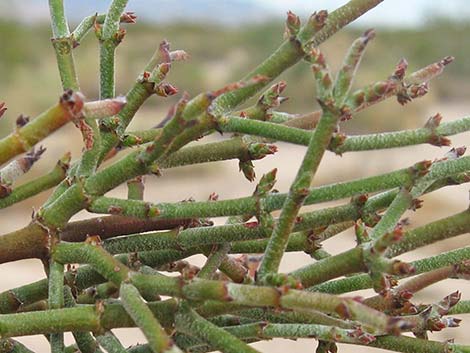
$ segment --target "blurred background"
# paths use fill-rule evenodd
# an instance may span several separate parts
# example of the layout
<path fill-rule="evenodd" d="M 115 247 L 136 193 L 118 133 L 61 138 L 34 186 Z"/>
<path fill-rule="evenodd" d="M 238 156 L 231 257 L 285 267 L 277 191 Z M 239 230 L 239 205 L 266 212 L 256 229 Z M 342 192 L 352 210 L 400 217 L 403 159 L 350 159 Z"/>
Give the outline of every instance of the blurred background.
<path fill-rule="evenodd" d="M 192 56 L 189 61 L 174 64 L 167 79 L 181 90 L 194 95 L 202 91 L 216 89 L 238 79 L 269 55 L 282 42 L 285 12 L 292 10 L 304 19 L 315 10 L 324 9 L 332 10 L 347 2 L 338 0 L 296 1 L 272 0 L 180 0 L 130 0 L 127 9 L 136 12 L 138 24 L 125 26 L 128 32 L 117 51 L 116 70 L 117 94 L 125 95 L 162 39 L 168 39 L 173 49 L 184 49 Z M 394 66 L 402 56 L 408 60 L 410 72 L 448 55 L 456 58 L 443 75 L 431 82 L 431 90 L 426 96 L 403 107 L 392 99 L 365 111 L 342 125 L 342 130 L 351 134 L 376 132 L 421 127 L 430 115 L 440 112 L 447 122 L 469 114 L 470 70 L 470 9 L 466 0 L 394 0 L 387 0 L 321 46 L 334 73 L 339 66 L 350 43 L 366 29 L 375 28 L 378 36 L 369 45 L 355 83 L 356 88 L 386 78 L 393 72 Z M 16 117 L 21 113 L 33 117 L 56 102 L 61 92 L 60 82 L 51 45 L 47 0 L 3 0 L 0 4 L 0 101 L 6 101 L 9 110 L 0 121 L 0 137 L 7 135 L 13 128 Z M 250 195 L 255 186 L 239 174 L 236 160 L 163 171 L 163 177 L 147 176 L 146 199 L 150 201 L 177 201 L 190 198 L 205 200 L 211 192 L 217 192 L 221 199 Z M 383 151 L 350 153 L 340 157 L 328 152 L 314 181 L 317 185 L 377 174 L 408 166 L 419 160 L 440 158 L 448 149 L 424 145 L 415 147 Z M 444 189 L 424 197 L 424 208 L 408 215 L 413 227 L 462 211 L 468 206 L 468 185 Z M 309 65 L 301 62 L 279 78 L 286 80 L 288 85 L 284 95 L 291 97 L 279 110 L 302 114 L 316 109 L 314 83 Z M 42 142 L 47 149 L 45 156 L 20 183 L 46 173 L 64 152 L 71 151 L 74 158 L 78 157 L 82 148 L 80 133 L 71 124 Z M 74 52 L 82 91 L 89 100 L 98 98 L 99 48 L 95 35 L 91 32 Z M 255 163 L 258 177 L 275 167 L 279 169 L 277 189 L 286 192 L 304 154 L 304 148 L 279 144 L 279 153 Z M 0 266 L 0 291 L 43 278 L 44 274 L 39 261 L 29 260 Z M 32 208 L 38 208 L 47 197 L 47 192 L 0 212 L 3 234 L 26 224 L 30 218 Z M 179 97 L 164 98 L 151 97 L 134 119 L 130 129 L 149 128 L 158 123 Z M 87 15 L 105 12 L 110 1 L 65 1 L 72 30 Z M 463 281 L 447 280 L 425 290 L 416 297 L 416 301 L 430 302 L 437 301 L 457 288 L 463 290 L 463 299 L 470 299 L 470 286 Z M 316 342 L 309 340 L 289 341 L 275 340 L 254 345 L 264 352 L 283 352 L 287 348 L 302 352 L 313 352 Z M 469 234 L 401 256 L 405 261 L 425 257 L 470 243 Z M 354 245 L 352 233 L 347 232 L 325 243 L 325 249 L 334 254 Z M 460 329 L 450 329 L 430 336 L 435 340 L 455 338 L 457 342 L 470 344 L 470 337 L 463 335 L 470 327 L 466 324 Z M 283 261 L 283 271 L 288 271 L 313 261 L 306 254 L 288 254 Z M 48 348 L 45 338 L 37 336 L 20 339 L 36 351 L 46 352 Z M 126 345 L 144 341 L 138 330 L 125 331 L 116 330 Z M 470 134 L 466 133 L 452 138 L 454 147 L 469 144 Z M 111 193 L 122 198 L 125 194 L 125 188 L 119 188 Z M 355 352 L 359 347 L 341 347 L 343 352 Z M 214 136 L 201 142 L 226 138 L 230 136 Z M 361 347 L 360 352 L 375 352 L 379 350 Z M 77 219 L 89 216 L 84 212 L 77 215 Z M 195 258 L 196 263 L 203 263 L 204 258 Z M 371 292 L 364 291 L 358 294 L 367 295 Z"/>

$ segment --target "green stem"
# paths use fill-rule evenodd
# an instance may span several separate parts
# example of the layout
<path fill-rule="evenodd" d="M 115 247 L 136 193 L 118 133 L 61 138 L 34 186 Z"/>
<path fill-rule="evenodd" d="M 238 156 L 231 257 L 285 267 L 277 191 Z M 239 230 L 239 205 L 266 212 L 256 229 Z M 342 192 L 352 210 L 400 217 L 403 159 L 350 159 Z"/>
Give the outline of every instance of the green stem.
<path fill-rule="evenodd" d="M 295 40 L 287 40 L 267 59 L 256 68 L 244 77 L 241 81 L 248 81 L 256 76 L 261 75 L 268 79 L 261 83 L 238 90 L 226 93 L 217 98 L 214 104 L 215 108 L 214 113 L 219 116 L 224 112 L 231 111 L 236 107 L 251 97 L 268 84 L 276 77 L 285 70 L 303 58 L 305 54 L 302 47 L 310 44 L 313 46 L 318 46 L 332 35 L 348 24 L 352 22 L 366 12 L 379 4 L 382 0 L 351 0 L 345 5 L 334 11 L 329 15 L 325 26 L 317 32 L 307 24 L 300 30 L 302 37 Z"/>
<path fill-rule="evenodd" d="M 211 279 L 219 267 L 226 258 L 227 253 L 230 249 L 230 243 L 224 243 L 214 249 L 207 258 L 206 262 L 199 272 L 198 275 L 199 278 Z"/>
<path fill-rule="evenodd" d="M 0 165 L 17 155 L 27 151 L 36 144 L 64 125 L 69 122 L 81 113 L 83 104 L 83 97 L 76 93 L 65 92 L 60 99 L 59 103 L 53 106 L 22 127 L 0 140 Z"/>
<path fill-rule="evenodd" d="M 21 343 L 15 340 L 11 339 L 2 339 L 0 342 L 0 352 L 5 353 L 32 353 L 34 352 L 30 350 L 25 346 Z"/>
<path fill-rule="evenodd" d="M 56 53 L 57 62 L 63 89 L 69 89 L 78 90 L 79 86 L 75 68 L 74 60 L 72 51 L 73 45 L 64 11 L 63 0 L 49 0 L 49 7 L 50 11 L 53 36 L 52 42 Z"/>
<path fill-rule="evenodd" d="M 136 288 L 131 284 L 123 282 L 120 287 L 120 298 L 125 309 L 142 331 L 147 339 L 151 349 L 154 353 L 173 352 L 175 353 L 180 351 L 172 342 L 165 332 L 161 325 L 147 306 Z"/>
<path fill-rule="evenodd" d="M 53 187 L 60 183 L 65 178 L 70 158 L 70 154 L 64 155 L 50 172 L 31 181 L 14 188 L 12 192 L 6 197 L 0 199 L 0 209 L 5 208 L 40 193 Z"/>
<path fill-rule="evenodd" d="M 299 211 L 309 193 L 309 188 L 325 151 L 329 143 L 340 116 L 328 108 L 331 108 L 326 106 L 317 126 L 311 137 L 311 139 L 303 160 L 295 178 L 291 186 L 287 197 L 283 204 L 279 218 L 275 225 L 269 242 L 265 251 L 261 265 L 258 272 L 259 278 L 262 278 L 268 274 L 277 272 L 283 255 L 286 248 L 289 236 L 291 233 Z"/>
<path fill-rule="evenodd" d="M 79 349 L 81 353 L 103 353 L 99 347 L 97 342 L 89 332 L 77 331 L 72 332 L 72 333 Z M 69 286 L 64 286 L 64 299 L 65 307 L 69 308 L 76 307 L 76 303 Z"/>
<path fill-rule="evenodd" d="M 99 335 L 96 336 L 96 339 L 99 344 L 109 353 L 125 353 L 127 352 L 125 348 L 111 331 L 108 331 L 103 334 Z"/>
<path fill-rule="evenodd" d="M 131 200 L 126 200 L 104 197 L 98 197 L 90 204 L 89 211 L 100 213 L 108 213 L 111 206 L 119 207 L 123 215 L 146 218 L 154 215 L 161 219 L 203 217 L 216 217 L 257 213 L 256 197 L 247 197 L 229 200 L 172 204 L 168 203 L 151 204 L 153 203 Z M 322 186 L 310 189 L 309 195 L 305 198 L 304 205 L 308 205 L 321 202 L 335 200 L 361 194 L 408 185 L 413 182 L 413 176 L 408 168 L 372 177 Z M 428 174 L 422 178 L 423 182 L 427 182 L 438 179 L 446 178 L 470 170 L 470 156 L 452 160 L 436 163 Z M 265 198 L 264 203 L 267 211 L 270 212 L 281 208 L 287 198 L 286 194 L 270 194 Z M 129 171 L 120 169 L 115 172 L 125 173 Z M 100 184 L 99 193 L 102 189 Z"/>
<path fill-rule="evenodd" d="M 426 143 L 431 143 L 436 136 L 441 137 L 453 135 L 465 132 L 470 130 L 470 117 L 465 117 L 454 121 L 442 123 L 434 131 L 427 128 L 422 128 L 392 132 L 365 135 L 349 136 L 337 147 L 331 146 L 328 148 L 338 154 L 342 154 L 346 152 L 363 151 L 402 147 Z M 227 132 L 235 132 L 258 136 L 273 139 L 279 141 L 289 142 L 294 144 L 307 146 L 313 132 L 306 130 L 281 124 L 277 124 L 270 122 L 245 119 L 234 116 L 227 116 L 219 119 L 219 126 L 222 131 Z"/>
<path fill-rule="evenodd" d="M 48 301 L 50 309 L 58 309 L 63 307 L 64 303 L 64 268 L 63 264 L 58 263 L 51 259 L 49 266 L 49 280 Z M 51 353 L 62 353 L 64 348 L 64 337 L 63 333 L 52 333 L 50 336 Z"/>
<path fill-rule="evenodd" d="M 176 329 L 180 332 L 184 332 L 192 336 L 194 336 L 208 343 L 214 349 L 229 353 L 257 353 L 259 351 L 248 345 L 222 328 L 215 325 L 205 319 L 191 309 L 188 303 L 182 302 L 180 305 L 176 318 Z"/>
<path fill-rule="evenodd" d="M 463 248 L 451 251 L 413 262 L 411 264 L 415 269 L 415 274 L 419 274 L 464 261 L 470 259 L 470 247 Z M 349 277 L 347 278 L 320 284 L 309 288 L 309 290 L 338 294 L 364 289 L 372 288 L 372 282 L 368 274 L 362 274 Z"/>
<path fill-rule="evenodd" d="M 115 78 L 115 51 L 117 46 L 122 38 L 118 38 L 119 25 L 121 16 L 127 4 L 128 0 L 113 0 L 108 10 L 101 33 L 100 42 L 100 99 L 111 98 L 115 96 L 115 86 L 114 82 Z"/>

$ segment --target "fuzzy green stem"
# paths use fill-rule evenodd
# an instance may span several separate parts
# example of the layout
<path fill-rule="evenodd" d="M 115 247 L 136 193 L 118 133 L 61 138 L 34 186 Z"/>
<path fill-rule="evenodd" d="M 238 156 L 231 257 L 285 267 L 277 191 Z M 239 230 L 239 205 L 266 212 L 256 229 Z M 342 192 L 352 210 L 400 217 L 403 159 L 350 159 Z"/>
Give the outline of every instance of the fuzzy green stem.
<path fill-rule="evenodd" d="M 83 102 L 82 97 L 76 93 L 66 92 L 61 97 L 60 102 L 50 108 L 22 127 L 0 140 L 0 164 L 4 163 L 13 157 L 19 154 L 27 151 L 33 146 L 70 121 L 81 113 Z"/>
<path fill-rule="evenodd" d="M 180 305 L 176 318 L 176 328 L 178 331 L 187 333 L 200 339 L 208 343 L 214 349 L 229 353 L 257 353 L 258 351 L 237 338 L 225 330 L 213 324 L 202 317 L 189 307 L 188 303 L 182 302 Z"/>
<path fill-rule="evenodd" d="M 109 353 L 125 353 L 127 352 L 125 348 L 111 331 L 108 331 L 101 335 L 97 335 L 96 338 L 97 342 Z"/>
<path fill-rule="evenodd" d="M 309 188 L 328 144 L 335 129 L 339 116 L 325 107 L 317 127 L 313 133 L 302 163 L 290 188 L 289 193 L 282 207 L 281 214 L 275 225 L 273 232 L 266 248 L 258 274 L 262 278 L 269 273 L 277 273 L 283 254 L 285 251 L 290 233 L 291 233 L 299 211 L 309 193 Z"/>
<path fill-rule="evenodd" d="M 180 351 L 172 342 L 165 332 L 161 325 L 147 306 L 136 288 L 131 284 L 123 282 L 120 287 L 120 296 L 123 306 L 134 321 L 140 328 L 148 340 L 150 348 L 154 353 L 173 352 L 175 353 Z"/>
<path fill-rule="evenodd" d="M 63 264 L 58 263 L 51 259 L 49 266 L 49 280 L 48 301 L 50 309 L 58 309 L 64 306 L 64 268 Z M 62 353 L 64 346 L 64 338 L 63 333 L 54 333 L 50 335 L 51 353 Z"/>
<path fill-rule="evenodd" d="M 49 0 L 49 7 L 50 11 L 53 36 L 52 43 L 54 47 L 63 89 L 69 89 L 78 90 L 79 88 L 78 80 L 76 75 L 73 55 L 72 51 L 73 45 L 64 11 L 63 0 Z"/>
<path fill-rule="evenodd" d="M 215 108 L 214 113 L 218 115 L 224 112 L 231 111 L 236 107 L 251 97 L 268 84 L 283 71 L 297 62 L 305 56 L 302 46 L 317 46 L 323 42 L 343 27 L 352 22 L 363 14 L 384 0 L 351 0 L 348 3 L 329 14 L 326 24 L 323 28 L 316 32 L 307 24 L 301 30 L 303 36 L 301 39 L 285 41 L 272 55 L 242 79 L 242 81 L 248 81 L 255 76 L 262 75 L 268 79 L 261 83 L 238 90 L 226 93 L 217 98 L 214 104 Z"/>
<path fill-rule="evenodd" d="M 329 149 L 338 154 L 342 154 L 346 152 L 363 151 L 402 147 L 426 143 L 431 143 L 436 136 L 441 137 L 453 135 L 465 132 L 470 130 L 470 117 L 465 117 L 454 121 L 442 123 L 434 131 L 427 128 L 422 128 L 392 132 L 365 135 L 349 136 L 338 146 L 330 146 Z M 227 132 L 235 132 L 258 136 L 273 139 L 279 141 L 289 142 L 294 144 L 307 146 L 311 138 L 312 132 L 298 128 L 270 122 L 245 119 L 234 116 L 228 116 L 219 119 L 219 126 L 222 131 Z"/>
<path fill-rule="evenodd" d="M 70 156 L 65 155 L 55 166 L 50 172 L 31 181 L 14 188 L 12 192 L 6 197 L 0 199 L 0 209 L 8 207 L 14 204 L 38 194 L 55 186 L 61 182 L 65 178 L 68 167 L 68 163 Z"/>

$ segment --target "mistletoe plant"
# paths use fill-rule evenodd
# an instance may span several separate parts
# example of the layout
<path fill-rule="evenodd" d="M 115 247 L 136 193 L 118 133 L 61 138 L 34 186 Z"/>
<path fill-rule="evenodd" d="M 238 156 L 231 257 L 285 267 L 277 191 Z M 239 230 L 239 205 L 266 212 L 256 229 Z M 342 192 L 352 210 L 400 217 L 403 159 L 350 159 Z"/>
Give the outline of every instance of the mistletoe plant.
<path fill-rule="evenodd" d="M 52 352 L 203 352 L 217 350 L 224 352 L 257 352 L 249 343 L 274 338 L 308 338 L 318 341 L 317 352 L 336 352 L 336 342 L 377 347 L 393 351 L 418 353 L 470 352 L 470 345 L 428 340 L 428 332 L 458 326 L 460 320 L 447 315 L 470 313 L 470 301 L 460 301 L 459 291 L 425 305 L 416 305 L 412 296 L 429 285 L 448 278 L 468 278 L 470 274 L 470 247 L 464 247 L 410 263 L 399 260 L 395 256 L 470 231 L 470 210 L 404 232 L 402 218 L 404 211 L 421 207 L 420 196 L 448 186 L 470 181 L 470 160 L 463 147 L 456 147 L 432 161 L 418 161 L 408 168 L 356 180 L 310 187 L 324 153 L 328 150 L 337 154 L 424 144 L 450 146 L 447 136 L 470 131 L 470 117 L 442 123 L 440 114 L 431 117 L 424 127 L 396 132 L 350 136 L 341 133 L 341 122 L 353 118 L 358 112 L 393 96 L 402 105 L 427 93 L 429 80 L 440 74 L 453 58 L 447 57 L 409 74 L 406 60 L 399 61 L 389 77 L 352 92 L 351 87 L 359 62 L 374 32 L 369 30 L 353 42 L 339 71 L 333 76 L 318 46 L 343 27 L 379 4 L 382 0 L 352 0 L 331 13 L 317 11 L 302 26 L 298 17 L 288 12 L 284 43 L 268 58 L 238 82 L 190 98 L 186 93 L 153 130 L 130 131 L 126 128 L 143 103 L 152 95 L 167 97 L 179 91 L 164 80 L 175 63 L 189 57 L 183 50 L 171 50 L 164 40 L 125 97 L 115 97 L 114 72 L 115 50 L 126 34 L 120 23 L 135 23 L 134 13 L 124 12 L 127 0 L 113 0 L 106 15 L 94 15 L 86 18 L 70 33 L 61 0 L 49 0 L 54 47 L 64 92 L 57 103 L 31 121 L 20 115 L 15 131 L 0 141 L 0 162 L 6 164 L 0 171 L 0 207 L 4 208 L 55 186 L 49 197 L 24 228 L 0 236 L 0 263 L 32 258 L 42 259 L 48 278 L 0 293 L 0 332 L 2 352 L 31 352 L 12 337 L 43 334 L 49 339 Z M 275 192 L 276 168 L 261 177 L 252 195 L 223 201 L 212 193 L 208 201 L 171 203 L 144 201 L 143 176 L 178 166 L 238 158 L 242 172 L 251 181 L 255 180 L 253 161 L 277 152 L 273 140 L 307 146 L 304 158 L 288 193 Z M 37 143 L 70 121 L 82 132 L 84 148 L 80 159 L 70 163 L 70 154 L 65 155 L 49 173 L 19 186 L 14 182 L 46 152 Z M 303 59 L 311 63 L 320 111 L 300 116 L 275 110 L 283 101 L 284 82 L 272 83 L 282 72 Z M 81 92 L 74 66 L 74 50 L 93 28 L 100 42 L 100 96 L 98 101 L 87 101 Z M 321 248 L 321 242 L 354 226 L 358 246 L 333 256 Z M 112 332 L 113 328 L 139 326 L 148 343 L 126 349 Z M 284 252 L 304 251 L 314 258 L 311 263 L 290 273 L 278 273 Z M 350 197 L 346 204 L 306 212 L 302 206 Z M 127 200 L 103 196 L 126 181 L 128 188 Z M 183 260 L 193 254 L 204 254 L 208 259 L 201 269 Z M 223 141 L 185 145 L 213 133 L 223 133 Z M 70 222 L 71 217 L 81 210 L 108 215 Z M 346 293 L 373 287 L 377 295 L 360 299 Z M 63 333 L 72 331 L 76 344 L 65 347 Z M 258 94 L 255 105 L 238 111 L 240 105 Z M 229 217 L 225 225 L 214 226 L 210 218 Z M 103 168 L 103 161 L 114 158 Z M 176 277 L 164 272 L 178 272 Z"/>

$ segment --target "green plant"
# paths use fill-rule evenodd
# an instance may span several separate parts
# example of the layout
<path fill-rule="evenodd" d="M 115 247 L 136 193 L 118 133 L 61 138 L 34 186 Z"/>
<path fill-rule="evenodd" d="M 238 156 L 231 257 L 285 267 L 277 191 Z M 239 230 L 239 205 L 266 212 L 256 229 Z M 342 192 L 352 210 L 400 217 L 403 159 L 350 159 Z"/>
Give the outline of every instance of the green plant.
<path fill-rule="evenodd" d="M 381 175 L 311 188 L 312 180 L 326 150 L 342 153 L 429 143 L 438 146 L 450 146 L 448 136 L 470 130 L 469 117 L 442 124 L 440 115 L 433 116 L 422 129 L 348 137 L 340 132 L 341 121 L 352 118 L 356 112 L 394 96 L 402 105 L 427 93 L 429 80 L 441 73 L 452 60 L 450 56 L 406 76 L 407 62 L 401 59 L 391 76 L 351 93 L 351 85 L 359 62 L 374 33 L 368 30 L 353 43 L 334 81 L 318 45 L 344 26 L 381 2 L 381 0 L 353 0 L 330 14 L 319 10 L 301 27 L 299 18 L 289 12 L 286 24 L 286 39 L 274 54 L 237 83 L 190 98 L 185 94 L 155 129 L 128 132 L 126 128 L 145 100 L 154 94 L 164 97 L 178 93 L 176 88 L 164 81 L 174 62 L 188 58 L 183 50 L 172 51 L 164 40 L 124 99 L 114 97 L 114 53 L 125 34 L 119 22 L 135 22 L 133 14 L 123 12 L 128 1 L 114 0 L 106 15 L 88 17 L 70 34 L 61 0 L 49 0 L 52 22 L 53 42 L 64 92 L 57 104 L 29 122 L 19 118 L 16 131 L 0 141 L 0 162 L 4 164 L 23 152 L 29 153 L 7 164 L 0 172 L 0 207 L 6 207 L 55 186 L 54 191 L 25 228 L 0 236 L 0 259 L 2 263 L 29 258 L 42 259 L 48 278 L 0 294 L 0 332 L 3 352 L 26 352 L 30 351 L 10 337 L 34 334 L 48 334 L 52 352 L 141 352 L 194 351 L 255 352 L 247 343 L 274 337 L 298 338 L 307 337 L 318 339 L 317 352 L 335 352 L 335 342 L 374 346 L 400 352 L 469 352 L 470 346 L 427 340 L 427 332 L 457 326 L 459 320 L 446 315 L 470 312 L 470 304 L 455 291 L 437 303 L 419 306 L 412 303 L 412 294 L 443 279 L 469 277 L 470 248 L 465 247 L 408 264 L 394 258 L 399 254 L 470 231 L 470 215 L 468 210 L 405 232 L 401 219 L 406 210 L 420 207 L 419 196 L 447 186 L 469 181 L 470 157 L 463 156 L 465 148 L 455 148 L 436 161 L 421 161 L 408 168 Z M 308 146 L 305 156 L 288 194 L 274 192 L 276 168 L 261 177 L 252 196 L 218 201 L 215 194 L 204 202 L 155 203 L 143 201 L 144 186 L 141 176 L 177 166 L 238 158 L 243 174 L 252 182 L 255 178 L 252 161 L 277 152 L 273 140 Z M 238 107 L 273 81 L 279 74 L 302 59 L 311 62 L 321 111 L 301 116 L 275 111 L 281 102 L 285 82 L 276 83 L 263 92 L 255 105 L 236 112 Z M 70 157 L 66 155 L 50 173 L 20 186 L 13 185 L 18 177 L 27 172 L 45 150 L 31 148 L 45 137 L 71 120 L 82 132 L 85 152 L 69 167 Z M 100 101 L 84 102 L 74 68 L 73 50 L 93 27 L 100 42 Z M 358 246 L 337 255 L 330 255 L 320 247 L 322 241 L 354 226 Z M 318 261 L 285 275 L 278 272 L 284 251 L 305 251 Z M 136 325 L 144 332 L 149 344 L 125 349 L 110 329 Z M 301 206 L 352 197 L 348 204 L 300 213 Z M 215 132 L 236 134 L 220 142 L 185 145 Z M 70 218 L 82 209 L 110 216 L 69 223 Z M 126 181 L 128 186 L 128 199 L 118 199 L 103 195 Z M 371 287 L 379 294 L 365 299 L 337 295 Z M 205 254 L 207 261 L 201 270 L 182 260 L 193 254 Z M 127 147 L 132 151 L 104 168 L 101 163 Z M 76 345 L 64 348 L 63 331 L 74 333 Z M 262 258 L 246 255 L 246 264 L 228 254 L 264 253 Z M 215 227 L 208 218 L 229 216 L 227 224 Z M 178 277 L 165 276 L 162 271 L 181 272 Z M 75 269 L 68 264 L 84 264 Z M 403 334 L 412 331 L 414 339 Z M 276 219 L 271 213 L 281 211 Z"/>

